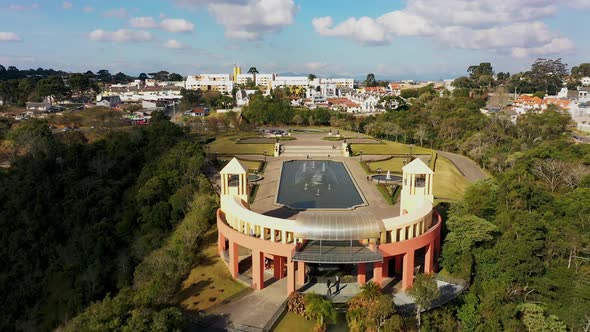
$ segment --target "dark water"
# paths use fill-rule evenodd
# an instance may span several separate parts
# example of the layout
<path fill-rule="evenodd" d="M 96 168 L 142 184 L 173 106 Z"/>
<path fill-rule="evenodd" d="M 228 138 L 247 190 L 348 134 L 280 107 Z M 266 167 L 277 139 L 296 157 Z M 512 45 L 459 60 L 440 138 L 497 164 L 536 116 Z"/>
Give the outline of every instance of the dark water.
<path fill-rule="evenodd" d="M 327 160 L 303 160 L 284 162 L 280 182 L 278 197 L 277 202 L 292 208 L 303 209 L 310 209 L 314 208 L 327 209 L 349 208 L 364 203 L 351 178 L 343 163 Z"/>

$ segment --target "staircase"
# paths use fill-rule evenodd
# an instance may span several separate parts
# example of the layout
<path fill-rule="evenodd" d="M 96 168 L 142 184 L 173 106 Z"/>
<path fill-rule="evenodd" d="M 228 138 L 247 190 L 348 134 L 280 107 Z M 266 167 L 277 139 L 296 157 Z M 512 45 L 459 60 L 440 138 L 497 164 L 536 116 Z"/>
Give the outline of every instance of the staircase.
<path fill-rule="evenodd" d="M 281 157 L 315 158 L 321 157 L 322 158 L 327 158 L 328 156 L 335 157 L 339 157 L 343 156 L 343 151 L 341 145 L 335 145 L 336 148 L 327 145 L 323 146 L 305 146 L 285 145 L 281 154 Z"/>

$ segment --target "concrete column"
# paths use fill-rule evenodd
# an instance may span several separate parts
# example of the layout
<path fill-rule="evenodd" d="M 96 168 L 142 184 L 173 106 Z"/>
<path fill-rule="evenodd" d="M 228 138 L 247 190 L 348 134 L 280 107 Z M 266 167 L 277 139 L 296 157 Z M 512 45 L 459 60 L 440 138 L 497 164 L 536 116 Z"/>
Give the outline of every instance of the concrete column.
<path fill-rule="evenodd" d="M 425 262 L 424 273 L 426 274 L 430 274 L 433 272 L 434 268 L 434 245 L 435 244 L 431 243 L 430 244 L 426 246 L 425 258 Z"/>
<path fill-rule="evenodd" d="M 284 244 L 288 243 L 287 242 L 287 232 L 283 230 L 281 234 L 281 242 Z"/>
<path fill-rule="evenodd" d="M 264 261 L 264 253 L 258 250 L 252 250 L 252 288 L 256 290 L 262 290 L 264 287 L 264 268 L 265 270 Z"/>
<path fill-rule="evenodd" d="M 400 273 L 402 272 L 402 268 L 403 258 L 401 255 L 396 255 L 394 259 L 395 259 L 395 271 L 396 273 Z"/>
<path fill-rule="evenodd" d="M 414 270 L 414 251 L 412 250 L 403 255 L 403 264 L 402 285 L 402 290 L 407 290 L 413 286 Z"/>
<path fill-rule="evenodd" d="M 230 241 L 229 244 L 229 266 L 230 274 L 231 274 L 233 278 L 237 278 L 239 270 L 238 265 L 239 261 L 238 252 L 239 247 L 237 243 Z"/>
<path fill-rule="evenodd" d="M 297 264 L 297 278 L 296 282 L 297 286 L 303 286 L 305 283 L 305 263 L 300 261 L 298 261 Z"/>
<path fill-rule="evenodd" d="M 224 245 L 225 239 L 222 233 L 218 231 L 218 255 L 221 256 L 224 250 Z"/>
<path fill-rule="evenodd" d="M 270 239 L 272 242 L 276 242 L 276 231 L 274 229 L 270 229 L 270 237 L 271 235 Z"/>
<path fill-rule="evenodd" d="M 357 276 L 357 281 L 359 285 L 362 285 L 366 283 L 366 263 L 359 263 L 357 266 L 358 273 Z"/>
<path fill-rule="evenodd" d="M 290 259 L 292 258 L 287 258 L 287 293 L 290 294 L 295 291 L 295 262 Z"/>
<path fill-rule="evenodd" d="M 382 286 L 383 280 L 383 263 L 381 262 L 375 262 L 374 265 L 373 278 L 375 282 L 376 283 L 381 286 Z"/>

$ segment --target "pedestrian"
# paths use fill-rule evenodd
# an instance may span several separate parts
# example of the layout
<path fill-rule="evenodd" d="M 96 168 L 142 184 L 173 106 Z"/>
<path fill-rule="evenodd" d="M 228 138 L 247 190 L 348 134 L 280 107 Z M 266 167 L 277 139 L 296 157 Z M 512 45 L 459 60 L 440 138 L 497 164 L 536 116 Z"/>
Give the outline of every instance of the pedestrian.
<path fill-rule="evenodd" d="M 332 295 L 331 288 L 331 281 L 329 278 L 327 281 L 327 296 L 331 296 Z"/>
<path fill-rule="evenodd" d="M 336 275 L 336 279 L 335 283 L 336 293 L 340 292 L 339 291 L 340 285 L 340 279 L 339 275 Z"/>

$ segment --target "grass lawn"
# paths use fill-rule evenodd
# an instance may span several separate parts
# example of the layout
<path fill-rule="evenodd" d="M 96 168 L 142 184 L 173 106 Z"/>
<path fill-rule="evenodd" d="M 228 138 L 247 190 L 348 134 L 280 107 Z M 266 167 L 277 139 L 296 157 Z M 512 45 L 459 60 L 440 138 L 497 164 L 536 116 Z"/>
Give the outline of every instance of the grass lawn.
<path fill-rule="evenodd" d="M 434 195 L 440 200 L 457 200 L 461 200 L 466 189 L 470 184 L 470 183 L 448 159 L 439 155 L 437 160 L 434 181 Z"/>
<path fill-rule="evenodd" d="M 260 172 L 262 168 L 264 163 L 263 161 L 245 160 L 240 159 L 240 161 L 243 165 L 247 167 L 249 171 L 256 171 Z"/>
<path fill-rule="evenodd" d="M 277 325 L 273 331 L 274 332 L 301 332 L 312 331 L 315 323 L 313 320 L 306 320 L 302 317 L 291 312 L 287 312 L 285 315 Z M 338 313 L 337 320 L 337 324 L 327 324 L 327 332 L 333 332 L 348 331 L 348 329 L 344 313 Z"/>
<path fill-rule="evenodd" d="M 210 151 L 213 155 L 215 153 L 232 155 L 245 154 L 256 154 L 263 155 L 264 151 L 267 151 L 267 155 L 272 155 L 274 148 L 274 144 L 236 144 L 237 140 L 244 136 L 231 136 L 219 137 L 214 141 L 208 144 L 207 146 L 210 147 Z"/>
<path fill-rule="evenodd" d="M 380 155 L 403 154 L 410 153 L 410 145 L 395 142 L 387 141 L 382 141 L 381 140 L 382 144 L 351 144 L 351 148 L 354 155 L 359 155 L 361 150 L 364 155 Z M 415 146 L 414 146 L 413 150 L 413 154 L 430 154 L 433 152 L 431 150 Z"/>
<path fill-rule="evenodd" d="M 203 258 L 199 264 L 192 269 L 188 277 L 182 284 L 181 289 L 177 295 L 178 302 L 182 308 L 190 313 L 195 314 L 199 311 L 205 311 L 224 302 L 228 298 L 249 292 L 252 290 L 232 278 L 225 264 L 217 254 L 217 232 L 215 228 L 208 232 L 206 236 L 207 239 L 202 248 L 201 254 Z"/>
<path fill-rule="evenodd" d="M 394 173 L 398 174 L 402 174 L 402 168 L 404 164 L 403 163 L 404 158 L 393 158 L 388 160 L 368 163 L 371 169 L 374 170 L 381 168 L 384 171 L 381 173 L 387 173 L 388 170 Z"/>

